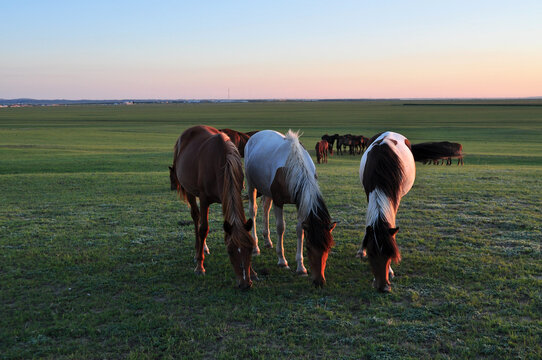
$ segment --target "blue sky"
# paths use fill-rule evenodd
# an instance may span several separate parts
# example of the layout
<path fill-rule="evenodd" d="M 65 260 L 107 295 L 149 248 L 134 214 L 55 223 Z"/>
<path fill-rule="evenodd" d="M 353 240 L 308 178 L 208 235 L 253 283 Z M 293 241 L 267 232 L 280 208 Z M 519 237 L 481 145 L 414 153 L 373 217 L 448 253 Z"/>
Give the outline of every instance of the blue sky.
<path fill-rule="evenodd" d="M 2 34 L 0 62 L 0 98 L 32 97 L 37 98 L 99 99 L 112 98 L 225 98 L 229 89 L 233 98 L 344 98 L 421 97 L 509 97 L 542 96 L 542 1 L 333 1 L 192 1 L 188 2 L 170 1 L 24 1 L 0 2 L 0 30 Z"/>

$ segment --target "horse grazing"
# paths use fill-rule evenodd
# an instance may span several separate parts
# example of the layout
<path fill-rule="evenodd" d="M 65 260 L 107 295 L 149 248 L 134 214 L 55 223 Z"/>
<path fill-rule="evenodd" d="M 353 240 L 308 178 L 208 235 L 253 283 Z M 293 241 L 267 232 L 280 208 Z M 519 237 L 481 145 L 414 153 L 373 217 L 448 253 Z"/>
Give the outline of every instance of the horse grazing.
<path fill-rule="evenodd" d="M 309 154 L 299 142 L 298 135 L 290 130 L 286 135 L 270 130 L 263 130 L 252 136 L 245 147 L 245 168 L 249 198 L 249 211 L 254 223 L 257 212 L 256 196 L 258 192 L 264 195 L 264 228 L 263 233 L 266 243 L 266 247 L 273 247 L 269 234 L 269 212 L 273 201 L 278 238 L 276 249 L 278 256 L 278 266 L 289 268 L 288 263 L 284 257 L 283 240 L 285 225 L 283 214 L 283 204 L 295 204 L 297 208 L 298 221 L 296 229 L 297 235 L 297 273 L 304 275 L 307 271 L 303 263 L 303 238 L 307 237 L 306 245 L 309 262 L 311 266 L 313 283 L 316 286 L 323 286 L 325 282 L 324 272 L 329 252 L 334 243 L 333 237 L 331 233 L 336 224 L 332 222 L 326 205 L 324 201 L 317 182 L 315 166 Z M 259 254 L 258 242 L 256 232 L 255 225 L 251 232 L 256 243 L 255 253 Z"/>
<path fill-rule="evenodd" d="M 368 204 L 365 235 L 359 253 L 367 254 L 372 272 L 375 278 L 373 285 L 380 291 L 387 292 L 391 290 L 389 278 L 394 276 L 390 264 L 392 260 L 397 264 L 401 258 L 395 237 L 399 229 L 396 225 L 395 220 L 401 198 L 408 193 L 414 183 L 415 175 L 415 165 L 409 142 L 404 136 L 393 132 L 385 132 L 375 138 L 362 157 L 359 174 L 368 200 Z"/>
<path fill-rule="evenodd" d="M 317 141 L 315 148 L 317 159 L 317 163 L 327 163 L 328 142 L 326 140 L 322 140 L 318 142 Z"/>
<path fill-rule="evenodd" d="M 246 221 L 241 196 L 241 191 L 243 187 L 243 174 L 241 158 L 237 149 L 228 136 L 214 128 L 206 126 L 195 126 L 184 131 L 175 143 L 173 164 L 170 168 L 170 180 L 174 183 L 181 198 L 189 203 L 195 230 L 196 264 L 195 274 L 205 274 L 204 263 L 204 249 L 209 229 L 208 220 L 209 206 L 214 203 L 221 203 L 224 220 L 223 226 L 227 250 L 238 281 L 239 288 L 244 289 L 250 288 L 252 284 L 251 277 L 256 275 L 251 268 L 251 257 L 255 243 L 249 232 L 252 227 L 252 219 Z M 195 197 L 199 197 L 199 209 Z"/>
<path fill-rule="evenodd" d="M 336 144 L 337 149 L 337 153 L 341 155 L 343 154 L 343 151 L 346 151 L 346 147 L 350 145 L 352 136 L 351 134 L 347 134 L 345 135 L 339 136 L 337 139 L 337 146 Z"/>
<path fill-rule="evenodd" d="M 442 165 L 446 160 L 446 165 L 452 165 L 452 158 L 458 158 L 458 164 L 464 165 L 462 144 L 445 141 L 443 142 L 428 142 L 417 144 L 412 144 L 412 152 L 415 160 L 424 163 L 429 163 L 438 164 L 439 160 L 442 160 Z"/>
<path fill-rule="evenodd" d="M 329 135 L 327 133 L 321 137 L 322 140 L 326 140 L 328 142 L 329 146 L 328 145 L 329 151 L 331 156 L 333 156 L 333 150 L 334 142 L 339 138 L 339 134 Z"/>
<path fill-rule="evenodd" d="M 250 137 L 248 134 L 231 129 L 227 128 L 225 129 L 221 129 L 219 130 L 227 135 L 237 148 L 241 157 L 244 157 L 244 150 L 246 143 Z"/>

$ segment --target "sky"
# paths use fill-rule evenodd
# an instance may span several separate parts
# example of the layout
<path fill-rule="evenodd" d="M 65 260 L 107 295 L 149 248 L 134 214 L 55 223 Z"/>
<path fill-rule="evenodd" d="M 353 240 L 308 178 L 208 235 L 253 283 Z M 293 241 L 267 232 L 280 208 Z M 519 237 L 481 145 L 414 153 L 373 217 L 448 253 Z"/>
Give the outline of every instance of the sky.
<path fill-rule="evenodd" d="M 233 99 L 360 98 L 473 98 L 542 96 L 542 0 L 403 1 L 399 0 L 359 1 L 282 0 L 270 1 L 215 1 L 211 0 L 187 1 L 110 1 L 0 0 L 0 98 L 73 99 L 225 99 L 229 97 Z"/>

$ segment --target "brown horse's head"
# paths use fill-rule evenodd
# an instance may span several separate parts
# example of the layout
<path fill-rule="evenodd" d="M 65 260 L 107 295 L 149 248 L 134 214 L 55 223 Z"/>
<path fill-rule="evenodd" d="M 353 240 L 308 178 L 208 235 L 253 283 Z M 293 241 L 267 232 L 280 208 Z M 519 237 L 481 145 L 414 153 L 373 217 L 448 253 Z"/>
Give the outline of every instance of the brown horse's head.
<path fill-rule="evenodd" d="M 177 190 L 177 186 L 178 182 L 174 166 L 169 166 L 170 176 L 171 190 Z"/>
<path fill-rule="evenodd" d="M 372 272 L 374 276 L 373 286 L 379 291 L 384 292 L 391 292 L 391 285 L 389 279 L 390 266 L 392 259 L 396 264 L 400 259 L 400 255 L 395 238 L 399 228 L 391 228 L 386 222 L 384 227 L 381 223 L 376 226 L 367 226 L 365 236 L 363 242 L 363 246 L 367 251 L 368 258 Z"/>
<path fill-rule="evenodd" d="M 306 238 L 306 245 L 307 253 L 311 269 L 313 284 L 317 287 L 323 287 L 326 281 L 324 273 L 330 249 L 334 241 L 332 234 L 331 234 L 337 223 L 324 222 L 314 216 L 310 216 L 308 220 L 303 223 L 303 228 Z"/>
<path fill-rule="evenodd" d="M 241 290 L 246 290 L 250 289 L 252 285 L 251 274 L 253 272 L 251 268 L 251 260 L 254 243 L 253 239 L 249 232 L 252 229 L 253 223 L 251 218 L 241 226 L 233 225 L 225 221 L 223 225 L 225 233 L 225 241 L 230 260 L 237 278 L 238 286 Z"/>

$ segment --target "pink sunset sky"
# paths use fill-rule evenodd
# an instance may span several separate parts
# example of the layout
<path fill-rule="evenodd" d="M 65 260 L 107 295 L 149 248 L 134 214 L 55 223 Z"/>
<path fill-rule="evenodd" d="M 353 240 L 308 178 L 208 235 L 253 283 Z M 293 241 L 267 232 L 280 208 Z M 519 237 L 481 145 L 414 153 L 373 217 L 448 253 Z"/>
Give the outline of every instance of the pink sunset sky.
<path fill-rule="evenodd" d="M 461 1 L 449 2 L 427 1 L 336 1 L 280 1 L 265 3 L 250 1 L 153 2 L 135 1 L 52 2 L 34 1 L 12 2 L 3 6 L 0 15 L 0 30 L 4 34 L 0 59 L 0 98 L 79 99 L 206 99 L 234 98 L 390 98 L 521 97 L 542 96 L 542 1 Z"/>

